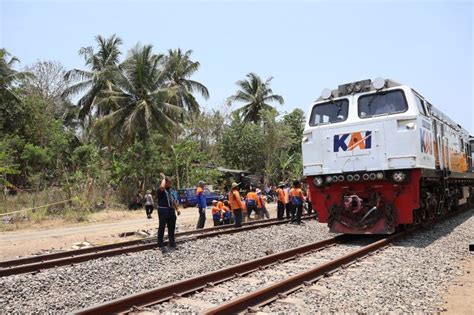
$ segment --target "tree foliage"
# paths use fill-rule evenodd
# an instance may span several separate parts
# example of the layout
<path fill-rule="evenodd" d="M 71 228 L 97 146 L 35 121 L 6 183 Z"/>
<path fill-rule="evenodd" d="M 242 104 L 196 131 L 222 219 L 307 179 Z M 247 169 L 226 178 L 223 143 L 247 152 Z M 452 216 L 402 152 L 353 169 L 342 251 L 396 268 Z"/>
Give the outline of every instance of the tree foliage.
<path fill-rule="evenodd" d="M 270 78 L 264 81 L 256 73 L 249 73 L 245 79 L 237 82 L 239 90 L 227 99 L 229 103 L 240 102 L 244 105 L 232 113 L 226 104 L 219 110 L 206 111 L 196 98 L 209 99 L 209 91 L 206 86 L 193 78 L 200 68 L 200 63 L 192 59 L 192 50 L 171 49 L 163 54 L 153 51 L 152 45 L 137 45 L 124 54 L 121 50 L 122 41 L 116 34 L 109 37 L 97 36 L 95 40 L 96 46 L 83 47 L 78 52 L 84 59 L 85 69 L 66 70 L 59 62 L 43 60 L 18 70 L 18 59 L 8 54 L 4 49 L 0 49 L 0 149 L 0 184 L 36 188 L 54 185 L 61 187 L 71 197 L 75 189 L 89 197 L 94 189 L 104 196 L 114 189 L 123 203 L 137 192 L 155 187 L 161 172 L 173 177 L 178 187 L 194 187 L 199 179 L 219 186 L 223 179 L 218 166 L 246 170 L 259 176 L 268 184 L 300 176 L 302 168 L 300 143 L 303 130 L 304 114 L 299 108 L 282 116 L 272 104 L 283 104 L 283 97 L 272 92 Z"/>
<path fill-rule="evenodd" d="M 282 96 L 274 94 L 270 86 L 271 81 L 274 77 L 270 77 L 264 81 L 255 73 L 249 73 L 246 80 L 240 80 L 236 83 L 240 89 L 233 95 L 228 98 L 228 103 L 231 104 L 234 102 L 244 102 L 245 104 L 240 108 L 235 111 L 240 115 L 244 122 L 250 122 L 257 123 L 262 119 L 261 114 L 263 110 L 272 111 L 276 110 L 269 104 L 273 102 L 277 102 L 281 105 L 285 102 Z"/>

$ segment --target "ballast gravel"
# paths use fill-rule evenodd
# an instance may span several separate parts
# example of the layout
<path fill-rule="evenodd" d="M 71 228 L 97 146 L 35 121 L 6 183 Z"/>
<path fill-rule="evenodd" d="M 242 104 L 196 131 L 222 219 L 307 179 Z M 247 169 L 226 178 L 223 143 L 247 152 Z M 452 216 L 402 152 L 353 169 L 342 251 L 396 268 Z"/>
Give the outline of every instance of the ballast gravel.
<path fill-rule="evenodd" d="M 377 254 L 366 258 L 347 269 L 340 270 L 332 276 L 321 280 L 316 283 L 290 295 L 294 300 L 302 302 L 294 304 L 276 303 L 262 308 L 262 312 L 275 313 L 299 313 L 303 314 L 324 313 L 429 313 L 446 311 L 444 304 L 444 298 L 448 287 L 455 277 L 462 274 L 462 267 L 461 260 L 469 259 L 468 245 L 474 242 L 474 210 L 469 211 L 436 225 L 430 229 L 424 230 L 397 242 L 392 246 Z"/>
<path fill-rule="evenodd" d="M 236 298 L 247 293 L 257 290 L 296 274 L 302 272 L 333 260 L 370 243 L 366 238 L 346 244 L 340 244 L 305 254 L 297 258 L 270 266 L 262 270 L 258 270 L 250 273 L 244 276 L 235 278 L 191 295 L 187 295 L 184 299 L 180 298 L 176 298 L 171 301 L 145 308 L 144 311 L 162 314 L 202 314 L 207 309 Z M 191 304 L 188 303 L 191 298 Z"/>
<path fill-rule="evenodd" d="M 45 270 L 35 274 L 24 274 L 0 278 L 0 310 L 5 313 L 66 313 L 127 295 L 154 288 L 169 283 L 185 279 L 266 255 L 265 252 L 278 252 L 334 236 L 327 232 L 327 226 L 312 220 L 301 226 L 288 224 L 280 225 L 227 235 L 191 241 L 179 245 L 179 250 L 164 255 L 158 250 L 151 250 L 89 261 L 71 266 L 66 266 Z"/>

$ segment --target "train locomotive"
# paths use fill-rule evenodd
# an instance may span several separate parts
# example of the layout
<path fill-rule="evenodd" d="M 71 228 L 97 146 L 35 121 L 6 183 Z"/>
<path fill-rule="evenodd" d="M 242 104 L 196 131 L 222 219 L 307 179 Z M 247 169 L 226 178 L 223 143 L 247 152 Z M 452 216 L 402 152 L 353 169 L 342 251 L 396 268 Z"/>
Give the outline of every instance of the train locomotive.
<path fill-rule="evenodd" d="M 319 222 L 327 223 L 331 232 L 351 234 L 391 234 L 399 227 L 418 224 L 452 210 L 461 205 L 474 203 L 474 178 L 472 158 L 474 139 L 467 131 L 433 106 L 420 94 L 410 87 L 391 80 L 378 78 L 374 80 L 366 80 L 344 84 L 333 90 L 325 89 L 309 110 L 302 141 L 303 163 L 303 173 L 306 178 L 313 208 L 317 210 Z"/>

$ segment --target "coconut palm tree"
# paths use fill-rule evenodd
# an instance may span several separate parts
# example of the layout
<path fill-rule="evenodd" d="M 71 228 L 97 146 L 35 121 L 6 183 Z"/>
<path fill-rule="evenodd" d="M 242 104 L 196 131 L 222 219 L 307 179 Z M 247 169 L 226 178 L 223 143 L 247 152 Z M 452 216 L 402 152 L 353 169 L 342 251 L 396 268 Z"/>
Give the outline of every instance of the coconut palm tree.
<path fill-rule="evenodd" d="M 227 103 L 230 105 L 234 102 L 242 102 L 247 103 L 240 108 L 234 111 L 242 118 L 244 122 L 252 122 L 257 123 L 261 121 L 261 110 L 276 110 L 268 103 L 277 102 L 282 105 L 285 102 L 282 96 L 274 94 L 270 86 L 270 82 L 274 78 L 270 77 L 264 82 L 256 73 L 249 73 L 246 80 L 240 80 L 235 83 L 241 88 L 236 93 L 227 99 Z"/>
<path fill-rule="evenodd" d="M 166 86 L 176 89 L 176 104 L 192 113 L 200 113 L 199 105 L 194 96 L 193 93 L 197 92 L 205 98 L 203 99 L 209 99 L 209 91 L 204 85 L 199 82 L 189 79 L 200 68 L 200 63 L 191 60 L 190 57 L 192 53 L 192 50 L 188 50 L 183 53 L 180 48 L 173 50 L 169 50 L 164 60 L 166 76 Z"/>
<path fill-rule="evenodd" d="M 9 101 L 20 102 L 20 98 L 15 94 L 14 90 L 15 84 L 17 84 L 21 81 L 34 76 L 28 72 L 20 72 L 13 69 L 14 63 L 19 63 L 19 59 L 15 57 L 10 55 L 5 49 L 0 49 L 0 100 L 2 103 L 6 103 Z"/>
<path fill-rule="evenodd" d="M 164 88 L 166 76 L 162 66 L 163 55 L 153 54 L 151 44 L 142 47 L 138 45 L 129 52 L 127 59 L 120 66 L 121 70 L 120 74 L 116 79 L 113 89 L 103 90 L 98 96 L 97 106 L 100 106 L 102 102 L 114 104 L 117 109 L 97 121 L 97 126 L 106 126 L 110 132 L 118 131 L 125 142 L 130 142 L 136 135 L 147 136 L 153 128 L 164 134 L 170 134 L 176 125 L 176 118 L 182 113 L 182 108 L 171 103 L 175 98 L 179 88 Z"/>
<path fill-rule="evenodd" d="M 90 113 L 95 105 L 97 110 L 96 114 L 99 118 L 111 112 L 110 104 L 102 103 L 102 107 L 96 106 L 96 96 L 103 90 L 112 88 L 115 77 L 117 77 L 119 58 L 121 53 L 119 47 L 122 43 L 122 40 L 114 34 L 107 39 L 99 35 L 95 37 L 99 49 L 95 52 L 93 47 L 83 47 L 79 50 L 79 54 L 84 57 L 85 63 L 90 70 L 86 70 L 74 69 L 67 72 L 65 76 L 66 80 L 70 80 L 75 83 L 68 87 L 63 94 L 63 96 L 71 96 L 84 93 L 82 97 L 78 100 L 78 105 L 80 109 L 79 118 L 83 120 Z"/>

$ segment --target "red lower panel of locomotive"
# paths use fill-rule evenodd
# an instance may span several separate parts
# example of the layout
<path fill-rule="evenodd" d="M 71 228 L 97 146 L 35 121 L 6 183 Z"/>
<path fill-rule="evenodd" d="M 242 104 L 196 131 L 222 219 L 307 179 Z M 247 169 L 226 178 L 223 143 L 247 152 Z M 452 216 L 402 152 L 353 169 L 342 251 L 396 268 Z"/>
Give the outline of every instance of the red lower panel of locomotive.
<path fill-rule="evenodd" d="M 310 188 L 313 209 L 318 212 L 318 220 L 323 223 L 328 223 L 331 232 L 350 234 L 388 234 L 393 233 L 398 225 L 405 224 L 410 224 L 414 223 L 413 210 L 420 208 L 420 181 L 421 171 L 418 169 L 406 170 L 407 178 L 400 184 L 387 179 L 352 182 L 338 182 L 317 188 L 313 182 L 314 177 L 308 177 L 307 182 Z"/>

